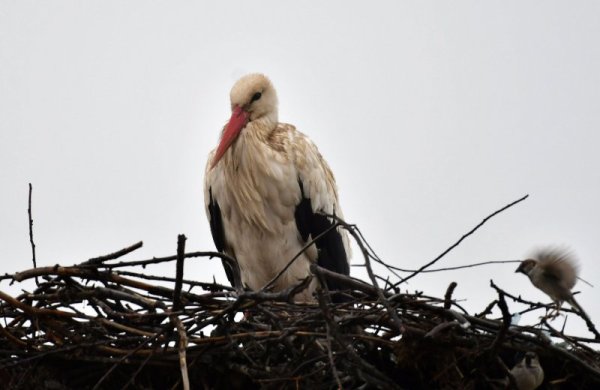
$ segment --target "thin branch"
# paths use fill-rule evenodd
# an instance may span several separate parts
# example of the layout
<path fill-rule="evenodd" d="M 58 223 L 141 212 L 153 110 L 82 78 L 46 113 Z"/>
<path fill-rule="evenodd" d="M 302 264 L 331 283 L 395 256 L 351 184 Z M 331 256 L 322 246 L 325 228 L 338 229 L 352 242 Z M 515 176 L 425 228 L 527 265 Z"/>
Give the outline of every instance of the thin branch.
<path fill-rule="evenodd" d="M 458 266 L 448 267 L 433 269 L 426 269 L 421 271 L 412 269 L 406 269 L 393 266 L 388 264 L 384 264 L 385 266 L 397 271 L 411 273 L 417 272 L 424 273 L 431 273 L 457 270 L 475 267 L 486 265 L 496 264 L 515 263 L 519 263 L 523 260 L 499 260 L 495 261 L 489 261 L 470 264 Z M 356 267 L 362 267 L 366 265 L 361 264 L 359 265 L 352 265 Z"/>
<path fill-rule="evenodd" d="M 181 293 L 183 276 L 184 270 L 185 248 L 186 236 L 182 234 L 178 235 L 177 249 L 176 272 L 176 278 L 174 290 L 173 305 L 173 310 L 178 311 L 181 306 Z"/>
<path fill-rule="evenodd" d="M 36 252 L 36 246 L 34 242 L 33 233 L 33 229 L 32 206 L 32 185 L 33 184 L 29 183 L 28 207 L 29 227 L 29 234 L 30 242 L 32 253 L 32 257 L 33 267 L 37 269 Z M 40 285 L 37 276 L 35 280 L 36 285 Z"/>
<path fill-rule="evenodd" d="M 265 291 L 271 288 L 274 284 L 289 268 L 305 251 L 319 239 L 332 230 L 338 227 L 338 224 L 334 224 L 330 226 L 325 230 L 321 233 L 304 245 L 296 255 L 291 259 L 288 262 L 265 286 L 260 291 Z"/>
<path fill-rule="evenodd" d="M 332 342 L 333 338 L 332 333 L 331 316 L 327 307 L 327 303 L 325 300 L 325 296 L 329 296 L 329 292 L 327 288 L 327 284 L 322 276 L 319 276 L 322 288 L 327 293 L 323 295 L 322 291 L 318 291 L 318 301 L 326 320 L 325 322 L 326 330 L 326 337 L 325 342 L 327 350 L 327 353 L 330 364 L 337 386 L 338 390 L 342 390 L 342 384 L 340 378 L 339 373 L 337 369 L 332 350 Z"/>
<path fill-rule="evenodd" d="M 179 336 L 178 349 L 179 361 L 182 379 L 183 387 L 184 390 L 190 390 L 190 384 L 188 371 L 187 364 L 186 351 L 188 343 L 188 338 L 186 332 L 186 330 L 181 321 L 176 315 L 171 316 L 172 321 L 176 324 L 176 328 Z"/>
<path fill-rule="evenodd" d="M 234 291 L 234 288 L 232 287 L 216 283 L 201 282 L 199 281 L 187 279 L 182 279 L 182 283 L 188 285 L 192 287 L 199 287 L 205 290 L 220 291 L 224 290 L 229 291 Z M 172 277 L 143 274 L 137 272 L 123 271 L 115 271 L 117 274 L 125 276 L 132 276 L 143 279 L 170 282 L 174 283 L 177 279 Z"/>
<path fill-rule="evenodd" d="M 465 239 L 471 235 L 487 222 L 490 219 L 511 207 L 527 199 L 529 195 L 525 195 L 519 199 L 510 203 L 498 210 L 494 212 L 486 217 L 477 225 L 463 236 L 451 246 L 434 259 L 417 270 L 405 278 L 396 283 L 394 287 L 395 287 L 411 279 L 427 268 L 434 264 L 438 261 L 448 253 L 459 245 Z"/>
<path fill-rule="evenodd" d="M 589 331 L 594 334 L 595 338 L 599 340 L 600 340 L 600 333 L 599 333 L 590 317 L 588 315 L 575 299 L 576 298 L 572 297 L 567 301 L 571 304 L 572 308 L 573 306 L 576 310 L 576 314 L 577 314 L 583 319 L 587 326 Z"/>
<path fill-rule="evenodd" d="M 444 308 L 446 309 L 450 309 L 452 305 L 452 296 L 453 292 L 457 285 L 457 283 L 455 282 L 451 282 L 449 286 L 447 288 L 444 298 Z"/>
<path fill-rule="evenodd" d="M 140 241 L 139 242 L 112 253 L 105 255 L 92 258 L 81 264 L 97 265 L 102 263 L 106 261 L 116 259 L 132 252 L 142 247 L 144 242 Z"/>
<path fill-rule="evenodd" d="M 354 238 L 363 254 L 368 274 L 371 280 L 371 282 L 376 291 L 380 303 L 384 306 L 397 327 L 398 332 L 403 333 L 404 329 L 402 321 L 396 312 L 391 306 L 383 292 L 383 291 L 379 286 L 370 262 L 371 257 L 367 248 L 362 241 L 352 225 L 348 224 L 337 216 L 333 215 L 332 217 L 338 220 L 338 221 Z"/>
<path fill-rule="evenodd" d="M 511 324 L 511 320 L 512 318 L 507 305 L 504 295 L 503 291 L 497 290 L 498 295 L 498 299 L 497 304 L 501 311 L 502 315 L 502 325 L 493 342 L 489 349 L 489 350 L 492 355 L 496 355 L 497 352 L 506 335 L 507 332 Z"/>

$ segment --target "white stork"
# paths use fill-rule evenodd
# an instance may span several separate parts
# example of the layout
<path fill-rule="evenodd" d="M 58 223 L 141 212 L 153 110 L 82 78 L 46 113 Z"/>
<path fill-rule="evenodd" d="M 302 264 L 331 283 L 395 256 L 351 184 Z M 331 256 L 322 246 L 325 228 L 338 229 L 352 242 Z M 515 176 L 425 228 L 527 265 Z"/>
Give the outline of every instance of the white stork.
<path fill-rule="evenodd" d="M 276 91 L 268 78 L 261 74 L 249 74 L 237 81 L 230 92 L 232 115 L 222 132 L 219 146 L 210 153 L 206 167 L 204 192 L 206 209 L 216 249 L 237 259 L 240 267 L 242 283 L 251 290 L 259 290 L 269 283 L 307 243 L 335 223 L 327 214 L 342 217 L 335 180 L 329 167 L 312 141 L 292 125 L 278 122 L 277 100 Z M 349 274 L 349 246 L 347 233 L 339 227 L 330 231 L 308 248 L 273 285 L 273 291 L 279 291 L 298 283 L 310 274 L 310 264 L 315 262 L 328 269 L 345 275 Z M 296 301 L 312 301 L 317 282 L 314 278 L 309 287 L 296 297 Z M 225 272 L 232 283 L 232 272 L 224 262 Z M 336 284 L 328 284 L 329 289 L 339 289 Z"/>

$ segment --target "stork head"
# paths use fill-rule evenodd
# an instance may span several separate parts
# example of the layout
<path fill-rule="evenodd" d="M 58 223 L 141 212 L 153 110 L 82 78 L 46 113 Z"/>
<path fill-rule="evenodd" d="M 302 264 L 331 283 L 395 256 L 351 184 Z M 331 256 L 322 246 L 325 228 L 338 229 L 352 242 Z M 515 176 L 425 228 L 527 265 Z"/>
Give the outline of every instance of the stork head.
<path fill-rule="evenodd" d="M 235 83 L 230 92 L 230 98 L 232 114 L 230 119 L 223 131 L 220 143 L 211 163 L 211 167 L 215 166 L 223 156 L 227 150 L 235 141 L 243 129 L 250 123 L 257 121 L 262 121 L 274 125 L 277 123 L 277 97 L 276 92 L 268 78 L 261 74 L 255 73 L 244 76 Z"/>

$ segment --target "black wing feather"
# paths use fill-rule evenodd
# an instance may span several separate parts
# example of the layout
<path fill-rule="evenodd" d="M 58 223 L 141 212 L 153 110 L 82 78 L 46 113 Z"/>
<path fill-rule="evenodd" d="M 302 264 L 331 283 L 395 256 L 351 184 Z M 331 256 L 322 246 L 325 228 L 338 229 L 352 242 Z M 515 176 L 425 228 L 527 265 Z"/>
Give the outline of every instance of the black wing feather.
<path fill-rule="evenodd" d="M 209 188 L 209 196 L 210 198 L 208 206 L 211 232 L 217 251 L 224 253 L 225 251 L 225 237 L 220 207 L 214 199 L 212 195 L 212 188 Z M 232 286 L 234 285 L 234 275 L 228 263 L 222 260 L 222 263 L 227 277 Z"/>
<path fill-rule="evenodd" d="M 322 267 L 335 272 L 345 275 L 349 275 L 349 266 L 346 252 L 344 246 L 342 237 L 339 231 L 335 228 L 330 230 L 315 242 L 318 252 L 317 264 Z M 302 196 L 300 203 L 296 206 L 295 215 L 296 225 L 303 240 L 307 243 L 309 236 L 316 237 L 330 228 L 336 223 L 325 215 L 313 212 L 311 201 L 304 193 L 302 180 L 298 179 L 299 184 Z M 329 290 L 338 290 L 342 288 L 337 282 L 327 280 Z"/>

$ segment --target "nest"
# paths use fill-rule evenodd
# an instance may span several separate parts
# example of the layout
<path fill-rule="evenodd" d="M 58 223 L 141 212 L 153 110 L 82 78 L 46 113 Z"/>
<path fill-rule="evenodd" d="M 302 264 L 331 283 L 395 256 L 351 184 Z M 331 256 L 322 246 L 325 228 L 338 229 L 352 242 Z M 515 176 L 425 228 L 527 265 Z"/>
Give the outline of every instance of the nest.
<path fill-rule="evenodd" d="M 555 329 L 545 320 L 532 326 L 511 326 L 511 312 L 507 301 L 527 306 L 523 311 L 546 311 L 547 305 L 525 301 L 490 283 L 499 296 L 481 313 L 469 313 L 451 296 L 456 283 L 450 283 L 444 298 L 400 291 L 401 282 L 419 274 L 419 270 L 393 283 L 375 274 L 370 262 L 382 262 L 371 250 L 356 227 L 340 222 L 359 243 L 370 278 L 370 283 L 334 273 L 315 265 L 311 266 L 313 275 L 284 291 L 248 291 L 241 288 L 235 260 L 216 252 L 185 252 L 185 236 L 179 236 L 177 256 L 137 261 L 114 261 L 140 247 L 140 243 L 109 255 L 89 260 L 73 266 L 38 267 L 0 278 L 18 283 L 36 278 L 36 289 L 14 297 L 0 291 L 0 309 L 3 319 L 0 329 L 0 381 L 6 388 L 45 389 L 294 388 L 382 388 L 386 389 L 457 388 L 470 389 L 509 388 L 516 383 L 508 372 L 521 352 L 536 351 L 546 374 L 543 388 L 600 389 L 600 354 L 594 348 L 600 340 L 569 335 Z M 235 287 L 183 279 L 184 259 L 201 256 L 218 258 L 230 263 L 235 271 Z M 294 296 L 307 287 L 311 277 L 320 279 L 322 287 L 329 278 L 345 288 L 340 291 L 317 290 L 315 303 L 294 303 Z M 175 278 L 149 275 L 141 266 L 175 261 L 177 273 Z"/>

